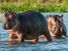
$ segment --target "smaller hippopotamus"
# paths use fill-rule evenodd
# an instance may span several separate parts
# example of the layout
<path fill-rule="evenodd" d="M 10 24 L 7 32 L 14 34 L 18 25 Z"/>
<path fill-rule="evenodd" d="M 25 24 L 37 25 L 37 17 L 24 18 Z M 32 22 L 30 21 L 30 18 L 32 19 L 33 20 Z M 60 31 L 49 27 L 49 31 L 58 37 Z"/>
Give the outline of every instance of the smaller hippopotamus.
<path fill-rule="evenodd" d="M 67 34 L 66 36 L 66 27 L 63 21 L 63 15 L 50 15 L 48 18 L 48 27 L 50 34 L 53 39 L 58 38 L 66 38 Z"/>

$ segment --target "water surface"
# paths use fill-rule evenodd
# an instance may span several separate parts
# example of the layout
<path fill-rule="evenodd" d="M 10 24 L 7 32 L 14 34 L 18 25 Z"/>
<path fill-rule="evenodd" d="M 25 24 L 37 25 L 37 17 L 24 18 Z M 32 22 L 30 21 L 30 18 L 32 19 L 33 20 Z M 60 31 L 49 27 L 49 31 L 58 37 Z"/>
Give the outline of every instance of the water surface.
<path fill-rule="evenodd" d="M 40 38 L 39 42 L 35 43 L 31 43 L 27 42 L 23 43 L 11 44 L 7 41 L 8 39 L 8 34 L 6 30 L 2 29 L 2 23 L 0 23 L 0 51 L 68 51 L 68 38 L 66 39 L 62 39 L 58 40 L 58 39 L 52 42 L 47 43 L 45 40 L 46 39 L 44 39 Z M 64 18 L 64 24 L 66 25 L 67 31 L 68 32 L 68 13 L 63 13 L 64 15 L 63 20 Z M 51 13 L 46 13 L 48 14 L 43 14 L 46 15 Z M 55 13 L 58 14 L 60 13 Z M 40 40 L 42 39 L 42 41 Z M 53 14 L 54 14 L 54 13 L 53 12 Z M 67 33 L 67 34 L 68 34 L 68 33 Z"/>

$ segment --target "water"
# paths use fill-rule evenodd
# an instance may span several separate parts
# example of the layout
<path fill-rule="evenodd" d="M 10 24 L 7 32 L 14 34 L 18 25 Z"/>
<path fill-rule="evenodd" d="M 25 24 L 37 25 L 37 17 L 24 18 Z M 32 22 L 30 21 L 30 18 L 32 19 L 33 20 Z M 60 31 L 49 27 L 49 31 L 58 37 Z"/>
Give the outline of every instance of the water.
<path fill-rule="evenodd" d="M 30 42 L 21 43 L 11 44 L 7 41 L 8 39 L 8 34 L 6 30 L 2 29 L 2 23 L 0 23 L 0 51 L 68 51 L 68 37 L 67 39 L 63 39 L 57 40 L 59 39 L 52 41 L 54 42 L 47 43 L 45 40 L 44 38 L 41 42 L 41 37 L 39 41 L 40 42 L 34 43 L 28 43 Z M 64 13 L 64 18 L 63 16 L 64 22 L 65 26 L 66 24 L 67 32 L 68 32 L 68 26 L 67 28 L 68 24 L 68 19 L 67 15 L 68 17 L 68 13 Z M 67 34 L 68 34 L 68 33 L 67 33 Z"/>

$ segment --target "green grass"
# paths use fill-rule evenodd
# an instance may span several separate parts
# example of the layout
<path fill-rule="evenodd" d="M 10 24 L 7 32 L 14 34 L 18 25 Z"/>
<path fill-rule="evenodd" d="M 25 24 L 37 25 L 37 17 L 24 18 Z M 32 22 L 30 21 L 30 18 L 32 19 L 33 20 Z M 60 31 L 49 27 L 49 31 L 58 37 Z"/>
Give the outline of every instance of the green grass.
<path fill-rule="evenodd" d="M 46 2 L 42 2 L 42 0 L 19 0 L 17 1 L 13 0 L 9 0 L 9 2 L 6 2 L 6 0 L 3 0 L 3 2 L 0 2 L 0 12 L 10 11 L 11 10 L 18 12 L 23 12 L 29 10 L 33 10 L 41 12 L 68 12 L 68 0 L 62 0 L 62 2 L 55 2 L 55 0 L 51 0 L 50 0 Z M 2 20 L 4 19 L 0 19 L 0 22 L 4 21 Z M 56 0 L 57 1 L 59 0 Z"/>
<path fill-rule="evenodd" d="M 35 10 L 41 12 L 68 12 L 68 5 L 67 7 L 68 3 L 68 0 L 64 0 L 60 3 L 56 2 L 50 2 L 52 1 L 48 2 L 50 1 L 44 2 L 39 1 L 41 2 L 37 2 L 40 0 L 19 0 L 17 3 L 16 1 L 14 2 L 9 1 L 11 2 L 5 2 L 5 1 L 0 3 L 0 12 L 5 12 L 6 11 L 13 10 L 17 12 L 23 12 L 27 10 Z"/>

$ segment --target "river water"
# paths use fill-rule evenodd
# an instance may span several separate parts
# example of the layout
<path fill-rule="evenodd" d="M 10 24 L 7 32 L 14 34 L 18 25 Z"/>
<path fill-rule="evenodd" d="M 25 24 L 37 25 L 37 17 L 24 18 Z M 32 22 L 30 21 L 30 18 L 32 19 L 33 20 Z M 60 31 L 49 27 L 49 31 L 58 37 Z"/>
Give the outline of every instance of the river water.
<path fill-rule="evenodd" d="M 45 39 L 40 38 L 39 42 L 35 43 L 28 43 L 30 42 L 21 43 L 11 44 L 7 41 L 8 39 L 8 35 L 7 31 L 2 28 L 2 23 L 0 23 L 0 51 L 68 51 L 68 38 L 64 39 L 57 39 L 52 42 L 47 43 Z M 68 16 L 67 18 L 68 14 L 68 13 L 63 13 L 64 15 L 63 20 L 64 18 L 64 24 L 66 25 L 67 31 L 68 32 Z M 49 13 L 45 13 L 44 15 L 51 14 Z M 55 14 L 59 14 L 61 13 L 57 13 Z M 53 12 L 53 14 L 54 14 L 54 13 Z M 41 42 L 41 40 L 42 40 L 42 41 Z M 68 33 L 67 33 L 67 34 L 68 34 Z"/>

